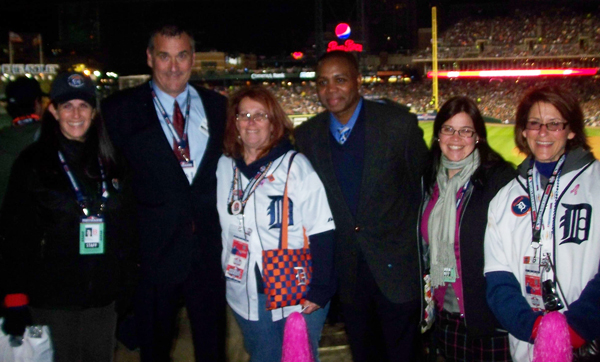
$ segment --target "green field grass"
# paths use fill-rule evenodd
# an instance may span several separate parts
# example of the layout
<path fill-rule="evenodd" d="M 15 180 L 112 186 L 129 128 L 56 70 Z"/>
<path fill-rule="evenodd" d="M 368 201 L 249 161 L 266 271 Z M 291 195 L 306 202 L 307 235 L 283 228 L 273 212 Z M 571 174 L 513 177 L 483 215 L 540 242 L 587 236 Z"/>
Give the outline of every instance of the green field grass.
<path fill-rule="evenodd" d="M 493 124 L 487 123 L 486 126 L 487 130 L 488 142 L 493 149 L 502 155 L 504 159 L 516 165 L 520 164 L 525 157 L 519 153 L 515 146 L 513 133 L 514 125 L 509 125 Z M 588 136 L 588 141 L 596 158 L 600 158 L 600 128 L 586 128 L 586 133 Z M 428 146 L 430 146 L 432 137 L 433 121 L 418 122 L 424 133 L 424 139 Z"/>

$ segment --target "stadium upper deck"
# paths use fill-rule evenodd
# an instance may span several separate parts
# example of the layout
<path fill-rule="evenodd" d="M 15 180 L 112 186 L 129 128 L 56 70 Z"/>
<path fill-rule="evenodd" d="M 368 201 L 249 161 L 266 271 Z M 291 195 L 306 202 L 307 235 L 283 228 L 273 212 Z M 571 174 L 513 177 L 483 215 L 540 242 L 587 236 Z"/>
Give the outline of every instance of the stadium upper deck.
<path fill-rule="evenodd" d="M 470 16 L 458 21 L 441 34 L 438 40 L 438 58 L 442 60 L 460 61 L 466 65 L 483 61 L 488 62 L 495 61 L 509 67 L 521 58 L 529 60 L 525 62 L 531 64 L 533 58 L 548 63 L 570 61 L 579 67 L 588 67 L 599 59 L 589 60 L 600 55 L 600 8 L 586 11 L 561 7 L 544 8 L 540 6 L 532 10 L 514 9 L 507 14 L 493 17 Z M 418 53 L 415 62 L 431 61 L 431 49 L 427 48 Z M 509 58 L 513 63 L 505 62 Z"/>

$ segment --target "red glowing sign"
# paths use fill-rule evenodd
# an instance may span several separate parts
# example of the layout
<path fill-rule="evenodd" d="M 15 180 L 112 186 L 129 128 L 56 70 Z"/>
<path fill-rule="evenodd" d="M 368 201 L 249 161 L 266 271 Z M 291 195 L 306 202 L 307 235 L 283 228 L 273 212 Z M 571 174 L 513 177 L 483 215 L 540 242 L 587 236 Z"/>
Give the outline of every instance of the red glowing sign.
<path fill-rule="evenodd" d="M 475 77 L 479 78 L 504 77 L 527 77 L 550 76 L 589 76 L 596 75 L 598 71 L 598 68 L 573 68 L 569 69 L 526 69 L 504 70 L 491 70 L 469 71 L 438 71 L 436 75 L 440 78 L 471 78 Z M 427 73 L 427 78 L 432 78 L 435 73 L 431 71 Z"/>
<path fill-rule="evenodd" d="M 351 33 L 351 29 L 349 25 L 345 23 L 341 23 L 336 26 L 335 31 L 336 36 L 340 39 L 344 40 L 349 38 Z"/>
<path fill-rule="evenodd" d="M 356 52 L 362 52 L 363 50 L 363 45 L 361 44 L 356 43 L 352 40 L 349 39 L 344 42 L 344 44 L 339 44 L 335 41 L 332 41 L 328 43 L 327 53 L 328 52 L 335 50 L 339 50 L 349 52 L 355 51 Z"/>
<path fill-rule="evenodd" d="M 293 54 L 292 52 L 292 57 L 296 60 L 298 60 L 302 58 L 303 57 L 303 53 L 301 52 L 294 52 Z"/>

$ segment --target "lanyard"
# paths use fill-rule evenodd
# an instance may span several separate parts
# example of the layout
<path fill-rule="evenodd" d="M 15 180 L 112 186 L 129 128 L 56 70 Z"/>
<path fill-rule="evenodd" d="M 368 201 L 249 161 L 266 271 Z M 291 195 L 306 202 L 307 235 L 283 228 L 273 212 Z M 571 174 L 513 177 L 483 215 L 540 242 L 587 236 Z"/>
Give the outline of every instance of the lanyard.
<path fill-rule="evenodd" d="M 60 150 L 58 152 L 59 159 L 64 170 L 70 181 L 74 191 L 75 191 L 78 203 L 81 208 L 84 215 L 87 216 L 89 215 L 89 208 L 88 210 L 86 199 L 74 176 L 65 160 L 64 156 Z M 101 200 L 100 208 L 98 212 L 97 216 L 102 216 L 107 199 L 109 195 L 107 189 L 107 184 L 103 166 L 100 157 L 98 157 L 99 167 L 102 181 Z"/>
<path fill-rule="evenodd" d="M 470 180 L 466 182 L 464 186 L 461 190 L 461 192 L 457 200 L 456 205 L 457 211 L 460 206 L 463 198 L 470 183 Z"/>
<path fill-rule="evenodd" d="M 527 179 L 528 191 L 531 202 L 531 206 L 532 210 L 531 214 L 532 224 L 532 246 L 534 249 L 538 249 L 541 236 L 541 227 L 543 216 L 551 194 L 555 181 L 557 181 L 560 175 L 562 167 L 566 158 L 566 154 L 563 154 L 557 163 L 549 179 L 540 201 L 539 208 L 537 206 L 534 186 L 533 177 L 533 171 L 534 163 L 529 168 L 527 174 Z"/>
<path fill-rule="evenodd" d="M 230 208 L 229 212 L 234 215 L 242 213 L 249 198 L 254 192 L 266 175 L 274 161 L 269 162 L 266 166 L 262 166 L 259 171 L 249 182 L 244 190 L 241 189 L 241 175 L 238 167 L 236 166 L 234 160 L 233 165 L 234 175 L 230 192 L 229 202 L 228 203 Z"/>
<path fill-rule="evenodd" d="M 168 127 L 180 151 L 184 150 L 187 146 L 188 136 L 187 132 L 189 123 L 188 121 L 189 117 L 191 105 L 191 98 L 189 90 L 186 100 L 186 113 L 184 119 L 184 131 L 181 137 L 175 129 L 173 124 L 166 112 L 162 104 L 156 94 L 152 86 L 152 82 L 150 82 L 150 85 L 154 103 L 158 108 Z M 177 102 L 176 98 L 174 102 Z"/>

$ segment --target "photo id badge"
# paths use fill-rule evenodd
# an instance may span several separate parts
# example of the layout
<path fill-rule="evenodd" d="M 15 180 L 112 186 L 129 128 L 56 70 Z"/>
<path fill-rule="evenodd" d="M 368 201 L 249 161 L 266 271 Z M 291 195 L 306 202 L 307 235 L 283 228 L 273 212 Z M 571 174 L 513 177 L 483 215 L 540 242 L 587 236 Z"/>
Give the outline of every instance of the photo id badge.
<path fill-rule="evenodd" d="M 182 161 L 180 163 L 181 167 L 184 172 L 189 183 L 191 184 L 193 180 L 195 175 L 194 162 L 193 160 L 188 161 L 190 162 Z"/>
<path fill-rule="evenodd" d="M 239 232 L 237 225 L 231 225 L 229 235 L 232 241 L 232 246 L 228 253 L 227 264 L 225 270 L 225 274 L 226 278 L 237 282 L 241 282 L 247 269 L 249 252 L 249 244 L 247 240 L 241 236 L 244 232 Z"/>
<path fill-rule="evenodd" d="M 544 311 L 544 306 L 542 294 L 541 275 L 539 260 L 534 261 L 534 258 L 524 258 L 525 270 L 525 284 L 526 298 L 530 305 L 534 311 Z"/>
<path fill-rule="evenodd" d="M 80 255 L 85 255 L 104 254 L 105 249 L 104 230 L 104 225 L 103 218 L 99 217 L 95 217 L 82 217 L 80 224 L 80 241 L 79 246 Z"/>
<path fill-rule="evenodd" d="M 454 268 L 444 268 L 444 282 L 447 283 L 453 283 L 455 282 L 457 278 L 456 269 Z"/>

